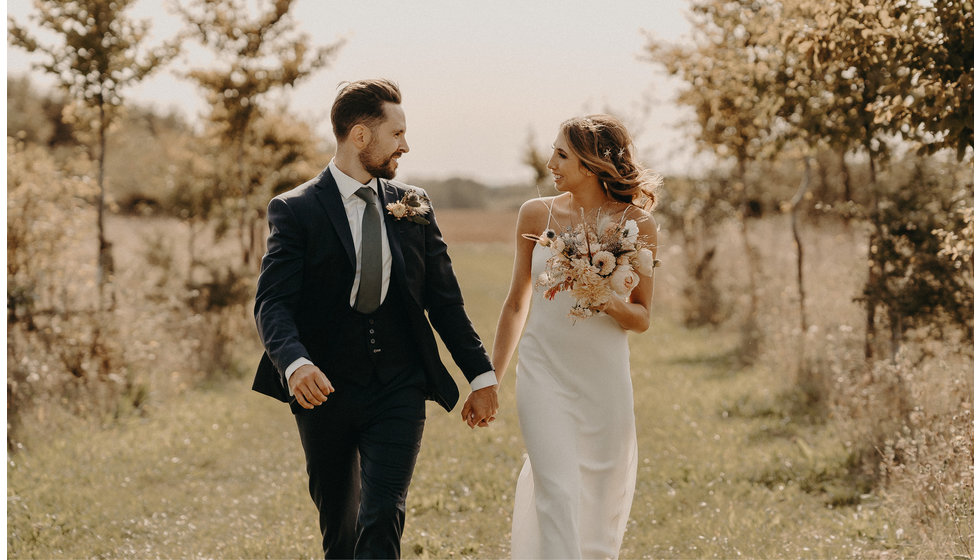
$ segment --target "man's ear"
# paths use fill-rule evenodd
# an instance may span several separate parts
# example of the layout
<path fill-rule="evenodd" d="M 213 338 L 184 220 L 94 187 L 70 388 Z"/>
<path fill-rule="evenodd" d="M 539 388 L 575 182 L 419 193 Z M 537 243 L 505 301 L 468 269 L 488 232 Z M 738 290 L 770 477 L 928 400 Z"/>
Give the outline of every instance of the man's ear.
<path fill-rule="evenodd" d="M 369 145 L 372 137 L 372 132 L 370 128 L 364 124 L 358 123 L 352 127 L 348 137 L 349 139 L 358 150 L 362 150 Z"/>

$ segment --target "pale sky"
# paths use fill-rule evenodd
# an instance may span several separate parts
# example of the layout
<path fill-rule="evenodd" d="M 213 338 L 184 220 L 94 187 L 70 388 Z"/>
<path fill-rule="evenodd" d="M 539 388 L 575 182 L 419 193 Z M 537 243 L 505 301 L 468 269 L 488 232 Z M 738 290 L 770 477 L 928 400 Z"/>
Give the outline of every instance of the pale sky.
<path fill-rule="evenodd" d="M 419 0 L 413 1 L 370 0 L 296 0 L 293 10 L 300 27 L 319 46 L 344 38 L 348 40 L 333 63 L 285 94 L 291 111 L 308 118 L 322 136 L 331 140 L 329 109 L 340 81 L 383 76 L 400 84 L 408 124 L 407 137 L 411 151 L 400 160 L 399 178 L 464 176 L 491 184 L 527 183 L 534 175 L 521 161 L 529 133 L 533 133 L 539 149 L 549 149 L 561 121 L 574 115 L 610 111 L 624 119 L 632 130 L 646 166 L 665 173 L 680 172 L 690 163 L 691 143 L 677 128 L 684 114 L 673 105 L 673 86 L 658 67 L 644 61 L 645 30 L 664 40 L 682 41 L 689 31 L 684 0 L 565 1 L 549 0 Z M 208 59 L 198 50 L 124 93 L 126 99 L 164 109 L 174 107 L 192 119 L 206 110 L 203 94 L 173 70 L 200 67 Z M 157 0 L 138 0 L 130 15 L 152 21 L 152 45 L 175 34 L 182 23 Z M 20 49 L 7 47 L 8 74 L 28 72 L 32 58 Z M 33 9 L 32 0 L 7 0 L 7 14 L 23 24 Z M 35 70 L 31 76 L 40 87 L 54 83 Z"/>

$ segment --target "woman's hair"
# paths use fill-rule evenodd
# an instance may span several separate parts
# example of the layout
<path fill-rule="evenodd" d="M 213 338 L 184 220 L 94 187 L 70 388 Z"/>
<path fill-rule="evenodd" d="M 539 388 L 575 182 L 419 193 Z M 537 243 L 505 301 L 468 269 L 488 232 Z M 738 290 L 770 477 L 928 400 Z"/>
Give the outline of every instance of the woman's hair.
<path fill-rule="evenodd" d="M 372 128 L 384 117 L 384 103 L 401 104 L 401 94 L 397 84 L 385 79 L 370 79 L 351 82 L 343 82 L 331 110 L 331 120 L 335 136 L 338 141 L 344 140 L 356 124 L 362 123 Z"/>
<path fill-rule="evenodd" d="M 624 124 L 618 118 L 605 114 L 596 114 L 567 120 L 561 124 L 560 131 L 567 141 L 573 154 L 580 159 L 583 166 L 598 177 L 600 184 L 610 198 L 619 201 L 633 204 L 648 211 L 653 209 L 657 201 L 656 191 L 662 186 L 662 178 L 634 160 L 632 140 Z"/>

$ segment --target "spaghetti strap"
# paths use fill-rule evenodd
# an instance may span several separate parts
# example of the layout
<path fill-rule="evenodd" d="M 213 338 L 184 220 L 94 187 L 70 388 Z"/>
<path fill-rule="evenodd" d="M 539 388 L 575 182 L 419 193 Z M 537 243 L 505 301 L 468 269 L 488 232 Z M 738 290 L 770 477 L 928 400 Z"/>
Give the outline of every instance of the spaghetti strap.
<path fill-rule="evenodd" d="M 625 223 L 627 214 L 630 209 L 631 205 L 627 205 L 624 209 L 620 219 L 619 225 L 621 226 Z"/>
<path fill-rule="evenodd" d="M 552 212 L 554 203 L 557 197 L 551 197 L 550 205 L 541 198 L 542 203 L 547 205 L 549 213 L 548 216 L 548 221 L 546 225 L 545 229 L 549 229 L 552 221 Z"/>

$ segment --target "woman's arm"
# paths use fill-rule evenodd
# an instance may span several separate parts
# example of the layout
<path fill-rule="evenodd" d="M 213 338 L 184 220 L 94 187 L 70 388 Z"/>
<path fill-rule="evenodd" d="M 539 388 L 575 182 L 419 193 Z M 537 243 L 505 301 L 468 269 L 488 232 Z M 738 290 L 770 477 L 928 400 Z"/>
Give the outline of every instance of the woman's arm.
<path fill-rule="evenodd" d="M 519 212 L 516 235 L 516 245 L 515 258 L 510 289 L 501 309 L 495 334 L 492 355 L 492 362 L 499 382 L 505 373 L 516 348 L 528 314 L 532 288 L 531 268 L 532 254 L 536 242 L 524 238 L 522 234 L 540 235 L 546 226 L 547 207 L 540 198 L 524 203 Z"/>
<path fill-rule="evenodd" d="M 640 275 L 640 279 L 627 301 L 615 297 L 606 304 L 603 311 L 618 322 L 623 329 L 639 332 L 644 332 L 650 326 L 650 314 L 652 303 L 654 277 Z M 643 216 L 637 219 L 640 237 L 656 258 L 657 250 L 657 228 L 655 223 L 645 211 Z"/>

